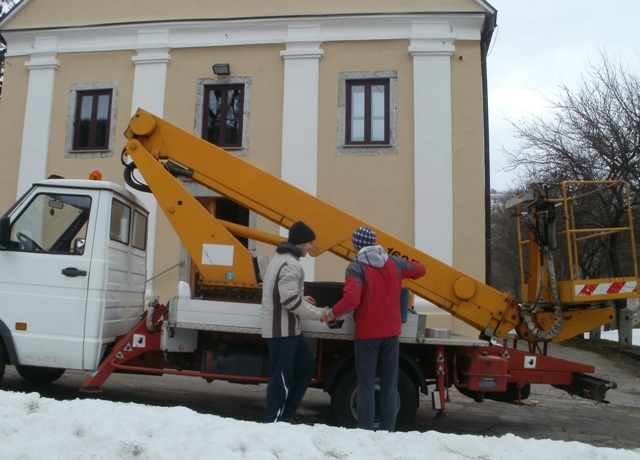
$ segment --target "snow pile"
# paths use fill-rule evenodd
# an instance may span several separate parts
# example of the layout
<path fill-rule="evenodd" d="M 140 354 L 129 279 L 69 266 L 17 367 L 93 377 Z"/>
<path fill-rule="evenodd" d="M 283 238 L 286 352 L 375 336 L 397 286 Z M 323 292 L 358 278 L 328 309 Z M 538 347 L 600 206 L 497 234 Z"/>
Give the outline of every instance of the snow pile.
<path fill-rule="evenodd" d="M 93 400 L 58 401 L 41 397 L 36 393 L 28 394 L 0 391 L 0 451 L 4 460 L 74 459 L 195 459 L 204 458 L 265 460 L 270 459 L 288 460 L 341 459 L 350 460 L 439 458 L 437 460 L 472 459 L 512 460 L 536 460 L 544 456 L 551 457 L 557 460 L 583 458 L 606 460 L 640 460 L 640 449 L 628 450 L 594 447 L 583 443 L 546 440 L 526 440 L 509 434 L 500 438 L 427 432 L 393 433 L 353 430 L 317 425 L 261 424 L 199 414 L 183 407 L 168 408 Z"/>

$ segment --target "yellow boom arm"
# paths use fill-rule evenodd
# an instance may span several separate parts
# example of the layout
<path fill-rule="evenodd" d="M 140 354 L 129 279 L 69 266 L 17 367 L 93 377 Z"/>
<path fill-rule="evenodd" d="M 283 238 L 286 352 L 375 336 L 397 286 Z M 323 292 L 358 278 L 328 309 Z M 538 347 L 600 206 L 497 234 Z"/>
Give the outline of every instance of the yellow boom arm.
<path fill-rule="evenodd" d="M 125 134 L 128 140 L 125 148 L 197 266 L 204 285 L 235 289 L 259 289 L 251 253 L 237 241 L 234 235 L 272 244 L 282 241 L 281 237 L 215 219 L 188 191 L 177 177 L 184 176 L 286 228 L 300 219 L 318 231 L 312 256 L 328 251 L 350 261 L 355 254 L 351 242 L 351 233 L 359 226 L 366 225 L 374 229 L 378 237 L 378 243 L 394 255 L 421 262 L 427 269 L 427 275 L 406 285 L 413 293 L 435 304 L 488 336 L 501 337 L 516 328 L 527 341 L 536 342 L 536 338 L 519 329 L 522 324 L 519 307 L 511 294 L 501 292 L 456 270 L 383 231 L 291 185 L 277 177 L 223 150 L 208 142 L 140 109 L 133 117 Z M 561 341 L 605 323 L 612 313 L 609 309 L 597 309 L 566 316 L 563 330 L 552 340 Z"/>

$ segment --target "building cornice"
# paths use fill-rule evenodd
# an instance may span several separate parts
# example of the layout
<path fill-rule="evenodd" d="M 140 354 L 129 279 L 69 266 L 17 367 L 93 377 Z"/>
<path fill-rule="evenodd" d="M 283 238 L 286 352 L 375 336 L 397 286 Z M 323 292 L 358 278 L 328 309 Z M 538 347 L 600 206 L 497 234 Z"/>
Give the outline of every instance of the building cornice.
<path fill-rule="evenodd" d="M 400 14 L 296 18 L 281 18 L 244 20 L 138 23 L 122 25 L 103 25 L 88 27 L 28 30 L 4 30 L 3 35 L 8 44 L 7 57 L 34 54 L 34 43 L 43 37 L 55 38 L 57 53 L 91 52 L 154 49 L 159 47 L 171 49 L 272 44 L 286 45 L 292 41 L 291 30 L 307 28 L 314 31 L 307 41 L 320 42 L 388 40 L 416 40 L 416 24 L 420 25 L 419 29 L 424 38 L 453 42 L 457 40 L 479 40 L 484 19 L 484 13 L 437 14 L 431 13 Z M 295 42 L 306 41 L 306 37 L 295 37 Z M 146 40 L 150 37 L 161 37 L 161 40 Z"/>

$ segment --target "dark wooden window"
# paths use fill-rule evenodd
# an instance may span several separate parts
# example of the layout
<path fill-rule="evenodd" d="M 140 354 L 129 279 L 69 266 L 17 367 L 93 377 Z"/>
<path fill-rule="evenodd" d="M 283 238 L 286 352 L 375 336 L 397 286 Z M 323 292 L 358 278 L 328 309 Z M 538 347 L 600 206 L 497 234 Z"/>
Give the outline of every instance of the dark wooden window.
<path fill-rule="evenodd" d="M 347 80 L 346 85 L 346 134 L 345 145 L 389 144 L 390 140 L 389 115 L 390 117 L 389 79 L 368 79 L 366 80 Z"/>
<path fill-rule="evenodd" d="M 244 85 L 213 85 L 211 86 L 205 86 L 204 96 L 203 125 L 203 130 L 202 137 L 212 143 L 220 147 L 242 147 L 243 112 L 244 100 Z"/>
<path fill-rule="evenodd" d="M 112 95 L 112 89 L 101 90 L 81 91 L 77 92 L 77 101 L 74 128 L 74 135 L 73 150 L 79 151 L 90 150 L 109 150 L 109 141 Z"/>

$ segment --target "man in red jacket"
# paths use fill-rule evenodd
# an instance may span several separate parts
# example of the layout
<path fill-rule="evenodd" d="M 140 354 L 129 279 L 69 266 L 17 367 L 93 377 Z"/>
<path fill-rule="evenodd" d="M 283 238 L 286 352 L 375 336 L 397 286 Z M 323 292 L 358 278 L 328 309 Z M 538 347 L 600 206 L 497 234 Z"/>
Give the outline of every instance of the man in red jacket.
<path fill-rule="evenodd" d="M 375 382 L 377 365 L 379 362 L 381 430 L 394 431 L 397 408 L 397 388 L 399 361 L 399 336 L 401 332 L 401 319 L 400 298 L 403 278 L 417 279 L 426 273 L 425 266 L 416 261 L 411 261 L 388 255 L 381 246 L 376 245 L 377 240 L 375 232 L 367 227 L 360 227 L 352 234 L 352 244 L 358 253 L 347 268 L 343 297 L 334 306 L 323 313 L 323 320 L 329 323 L 344 314 L 354 311 L 355 327 L 355 338 L 354 345 L 357 381 L 357 393 L 356 398 L 358 422 L 356 427 L 370 430 L 374 429 L 375 407 Z"/>

